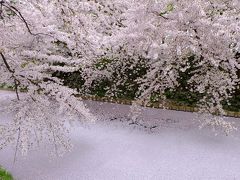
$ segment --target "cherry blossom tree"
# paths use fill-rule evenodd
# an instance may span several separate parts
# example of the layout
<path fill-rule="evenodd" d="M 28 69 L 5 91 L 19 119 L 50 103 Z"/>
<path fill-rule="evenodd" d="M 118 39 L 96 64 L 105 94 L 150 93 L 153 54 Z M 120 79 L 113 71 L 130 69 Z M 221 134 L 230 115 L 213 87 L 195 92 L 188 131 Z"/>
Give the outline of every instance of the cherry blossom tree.
<path fill-rule="evenodd" d="M 188 82 L 191 91 L 202 95 L 202 98 L 198 105 L 200 112 L 204 114 L 201 118 L 204 125 L 219 126 L 227 133 L 235 128 L 221 116 L 216 117 L 212 114 L 224 115 L 225 112 L 222 106 L 223 101 L 229 99 L 234 91 L 239 85 L 239 74 L 240 62 L 239 57 L 240 45 L 239 41 L 240 35 L 240 27 L 239 12 L 240 2 L 236 0 L 222 1 L 212 0 L 206 1 L 200 0 L 188 1 L 184 0 L 176 1 L 167 0 L 161 1 L 147 0 L 149 1 L 129 1 L 127 10 L 121 15 L 125 17 L 124 26 L 117 35 L 111 42 L 115 48 L 114 54 L 116 55 L 119 49 L 123 49 L 133 58 L 138 59 L 139 56 L 148 59 L 150 68 L 145 76 L 138 79 L 137 81 L 140 85 L 139 92 L 139 96 L 136 100 L 136 104 L 148 103 L 153 94 L 157 94 L 160 99 L 165 99 L 164 92 L 169 89 L 173 89 L 179 86 L 178 80 L 181 72 L 184 72 L 190 68 L 195 68 Z M 118 58 L 124 60 L 125 56 L 120 53 Z"/>
<path fill-rule="evenodd" d="M 221 116 L 216 116 L 212 114 L 224 115 L 224 110 L 222 106 L 222 101 L 229 99 L 234 91 L 239 85 L 240 22 L 239 17 L 240 5 L 238 0 L 221 1 L 217 0 L 160 0 L 141 0 L 137 1 L 131 0 L 102 0 L 98 1 L 90 0 L 43 1 L 23 0 L 0 0 L 0 83 L 11 83 L 14 87 L 17 98 L 8 105 L 15 115 L 12 122 L 6 123 L 0 126 L 1 148 L 10 143 L 16 143 L 16 150 L 21 150 L 25 155 L 32 146 L 46 139 L 53 143 L 56 153 L 61 154 L 72 147 L 66 134 L 69 119 L 86 119 L 93 122 L 95 118 L 82 101 L 74 96 L 79 92 L 64 85 L 63 80 L 52 74 L 59 72 L 69 73 L 81 70 L 85 83 L 83 88 L 90 88 L 93 82 L 106 78 L 115 81 L 111 89 L 107 89 L 109 96 L 115 96 L 115 90 L 119 85 L 127 83 L 128 78 L 120 76 L 122 68 L 136 70 L 136 65 L 140 63 L 144 64 L 146 73 L 133 80 L 138 86 L 138 91 L 133 108 L 133 119 L 138 121 L 139 110 L 138 106 L 149 102 L 152 96 L 156 95 L 163 103 L 165 98 L 165 91 L 179 86 L 178 79 L 181 78 L 180 73 L 186 71 L 190 68 L 195 69 L 187 82 L 192 92 L 202 94 L 202 99 L 198 105 L 202 114 L 203 125 L 220 126 L 227 133 L 235 128 Z M 20 94 L 19 89 L 24 89 L 26 93 Z M 58 117 L 64 115 L 62 119 Z M 77 118 L 78 114 L 82 118 Z"/>
<path fill-rule="evenodd" d="M 16 143 L 16 152 L 19 148 L 23 154 L 26 154 L 31 147 L 40 142 L 46 139 L 53 143 L 56 153 L 60 155 L 66 150 L 70 149 L 71 145 L 66 135 L 67 131 L 67 124 L 70 119 L 76 119 L 94 121 L 95 117 L 91 114 L 82 101 L 74 96 L 78 92 L 63 85 L 62 80 L 53 76 L 54 72 L 74 72 L 91 64 L 92 59 L 96 59 L 102 52 L 100 48 L 104 36 L 109 36 L 111 24 L 114 17 L 108 17 L 109 13 L 114 10 L 113 4 L 109 3 L 90 1 L 60 1 L 56 0 L 52 1 L 33 1 L 29 0 L 17 1 L 12 1 L 4 0 L 0 2 L 0 31 L 1 37 L 0 42 L 1 46 L 0 53 L 1 57 L 0 66 L 1 77 L 0 78 L 0 83 L 9 83 L 13 85 L 16 92 L 17 98 L 8 105 L 15 115 L 12 122 L 6 123 L 0 126 L 1 142 L 1 148 L 10 143 Z M 23 94 L 19 93 L 19 89 L 24 89 L 26 93 Z M 61 114 L 65 118 L 59 118 Z M 76 115 L 81 116 L 77 119 Z"/>

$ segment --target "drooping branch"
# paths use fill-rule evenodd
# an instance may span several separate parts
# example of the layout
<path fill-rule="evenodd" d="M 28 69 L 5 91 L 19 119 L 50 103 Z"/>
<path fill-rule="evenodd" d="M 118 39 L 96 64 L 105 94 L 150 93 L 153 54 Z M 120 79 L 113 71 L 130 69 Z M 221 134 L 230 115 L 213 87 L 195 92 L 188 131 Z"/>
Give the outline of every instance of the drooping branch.
<path fill-rule="evenodd" d="M 2 13 L 3 11 L 3 0 L 1 0 L 0 3 L 0 19 L 3 19 Z"/>
<path fill-rule="evenodd" d="M 0 15 L 1 18 L 2 14 L 1 16 L 2 8 L 3 7 L 4 7 L 11 11 L 12 12 L 17 16 L 19 17 L 19 18 L 24 24 L 27 29 L 27 30 L 30 34 L 34 36 L 43 35 L 52 37 L 51 35 L 43 33 L 33 33 L 30 28 L 29 25 L 26 20 L 22 14 L 17 8 L 2 0 L 3 1 L 0 1 L 1 6 Z"/>
<path fill-rule="evenodd" d="M 11 68 L 6 59 L 3 53 L 1 51 L 0 53 L 1 57 L 8 71 L 12 74 L 12 78 L 14 79 L 14 83 L 16 95 L 18 100 L 20 100 L 19 96 L 18 87 L 20 84 L 19 80 L 17 79 L 14 73 L 16 72 L 12 69 Z"/>
<path fill-rule="evenodd" d="M 10 67 L 5 57 L 1 51 L 0 54 L 5 65 L 9 72 L 14 73 L 14 72 Z"/>

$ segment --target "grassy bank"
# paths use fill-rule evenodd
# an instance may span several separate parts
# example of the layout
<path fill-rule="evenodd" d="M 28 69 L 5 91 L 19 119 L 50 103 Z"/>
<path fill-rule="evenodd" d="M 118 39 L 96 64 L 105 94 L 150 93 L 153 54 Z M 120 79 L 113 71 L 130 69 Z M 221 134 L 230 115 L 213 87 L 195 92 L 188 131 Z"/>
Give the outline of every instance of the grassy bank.
<path fill-rule="evenodd" d="M 12 175 L 0 166 L 0 180 L 13 180 L 13 179 Z"/>

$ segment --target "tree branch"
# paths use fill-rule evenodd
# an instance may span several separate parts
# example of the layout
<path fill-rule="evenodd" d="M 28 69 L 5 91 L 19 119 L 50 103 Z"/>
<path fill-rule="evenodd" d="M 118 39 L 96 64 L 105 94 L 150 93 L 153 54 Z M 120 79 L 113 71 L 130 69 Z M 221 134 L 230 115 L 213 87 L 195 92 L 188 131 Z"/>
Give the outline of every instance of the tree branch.
<path fill-rule="evenodd" d="M 29 25 L 26 20 L 23 16 L 22 14 L 17 8 L 2 0 L 3 1 L 0 1 L 2 7 L 4 7 L 10 10 L 11 11 L 20 18 L 20 20 L 24 23 L 26 27 L 28 32 L 32 35 L 34 36 L 43 35 L 52 37 L 54 37 L 48 34 L 42 33 L 33 33 L 30 28 Z M 0 13 L 1 12 L 3 11 L 0 11 Z M 1 16 L 1 13 L 0 14 Z"/>
<path fill-rule="evenodd" d="M 12 69 L 11 68 L 8 63 L 3 53 L 1 51 L 0 53 L 1 57 L 7 69 L 11 74 L 12 72 L 12 76 L 14 80 L 15 92 L 16 92 L 17 100 L 20 100 L 19 96 L 18 87 L 20 84 L 19 80 L 17 79 L 15 75 L 14 76 L 15 71 Z"/>

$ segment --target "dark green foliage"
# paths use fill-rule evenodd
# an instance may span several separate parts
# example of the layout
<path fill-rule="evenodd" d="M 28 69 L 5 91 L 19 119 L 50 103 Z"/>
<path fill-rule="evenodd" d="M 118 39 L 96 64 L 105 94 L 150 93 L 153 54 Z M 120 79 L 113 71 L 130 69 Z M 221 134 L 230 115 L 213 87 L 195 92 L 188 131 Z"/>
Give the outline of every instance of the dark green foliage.
<path fill-rule="evenodd" d="M 85 82 L 83 78 L 82 79 L 81 71 L 76 71 L 72 73 L 62 73 L 61 75 L 64 80 L 64 85 L 66 85 L 70 87 L 71 88 L 76 88 L 79 92 L 81 88 Z"/>
<path fill-rule="evenodd" d="M 90 95 L 94 95 L 97 96 L 102 97 L 106 96 L 107 90 L 107 88 L 111 87 L 111 82 L 106 78 L 104 78 L 99 81 L 96 80 L 92 82 L 92 86 L 90 88 Z"/>
<path fill-rule="evenodd" d="M 240 89 L 237 89 L 235 93 L 234 93 L 232 98 L 229 100 L 229 105 L 226 101 L 222 103 L 224 104 L 223 105 L 224 109 L 231 111 L 240 112 Z"/>
<path fill-rule="evenodd" d="M 195 65 L 195 57 L 193 56 L 191 56 L 187 58 L 187 63 L 189 63 L 189 68 L 188 68 L 183 72 L 179 70 L 179 76 L 178 80 L 179 86 L 172 90 L 173 89 L 169 89 L 165 92 L 166 98 L 174 101 L 178 104 L 180 105 L 195 106 L 203 96 L 204 95 L 197 92 L 193 92 L 189 90 L 194 88 L 187 83 L 194 74 L 193 72 L 195 71 L 197 67 Z"/>
<path fill-rule="evenodd" d="M 118 82 L 122 82 L 116 88 L 115 92 L 114 93 L 116 98 L 133 99 L 136 97 L 137 97 L 137 93 L 139 88 L 139 84 L 137 83 L 137 79 L 142 77 L 146 74 L 148 69 L 147 61 L 148 60 L 139 58 L 137 62 L 137 64 L 134 59 L 128 58 L 128 61 L 125 62 L 128 62 L 123 64 L 123 63 L 113 69 L 115 69 L 115 71 L 113 74 L 112 83 L 115 84 Z"/>
<path fill-rule="evenodd" d="M 1 84 L 0 83 L 0 88 L 11 89 L 13 89 L 13 86 L 11 85 L 9 85 L 5 83 Z"/>
<path fill-rule="evenodd" d="M 128 99 L 131 100 L 137 97 L 138 95 L 139 84 L 137 83 L 137 79 L 144 76 L 147 72 L 149 67 L 148 64 L 148 60 L 139 58 L 137 62 L 129 57 L 124 63 L 123 63 L 116 59 L 111 60 L 106 58 L 98 59 L 94 65 L 94 68 L 99 71 L 111 71 L 111 77 L 109 78 L 102 76 L 94 80 L 93 81 L 90 87 L 86 88 L 88 89 L 86 92 L 84 85 L 85 81 L 82 75 L 81 69 L 78 71 L 71 73 L 57 72 L 52 75 L 62 78 L 65 85 L 78 90 L 78 92 L 85 94 L 92 95 L 100 97 L 109 96 L 109 93 L 111 93 L 111 97 L 116 98 Z M 189 66 L 184 72 L 179 70 L 179 76 L 178 80 L 179 86 L 174 89 L 167 89 L 164 94 L 166 98 L 174 102 L 179 105 L 196 106 L 201 98 L 202 99 L 205 94 L 201 94 L 198 92 L 194 91 L 194 85 L 189 85 L 188 80 L 194 75 L 194 71 L 198 68 L 198 63 L 194 56 L 190 56 L 187 60 Z M 223 102 L 224 109 L 232 111 L 240 111 L 240 90 L 237 90 L 233 95 L 228 104 L 227 101 Z M 159 94 L 152 94 L 150 101 L 153 102 L 157 102 L 159 99 Z M 117 86 L 117 82 L 121 82 Z"/>
<path fill-rule="evenodd" d="M 96 68 L 100 70 L 102 70 L 106 68 L 107 68 L 107 67 L 112 61 L 112 60 L 105 58 L 103 58 L 99 60 L 95 65 Z"/>
<path fill-rule="evenodd" d="M 167 99 L 169 99 L 175 101 L 177 104 L 182 105 L 192 106 L 196 106 L 196 105 L 199 101 L 201 99 L 201 95 L 197 94 L 198 93 L 193 93 L 189 91 L 185 90 L 184 91 L 178 90 L 172 90 L 174 91 L 167 90 L 165 94 Z"/>

